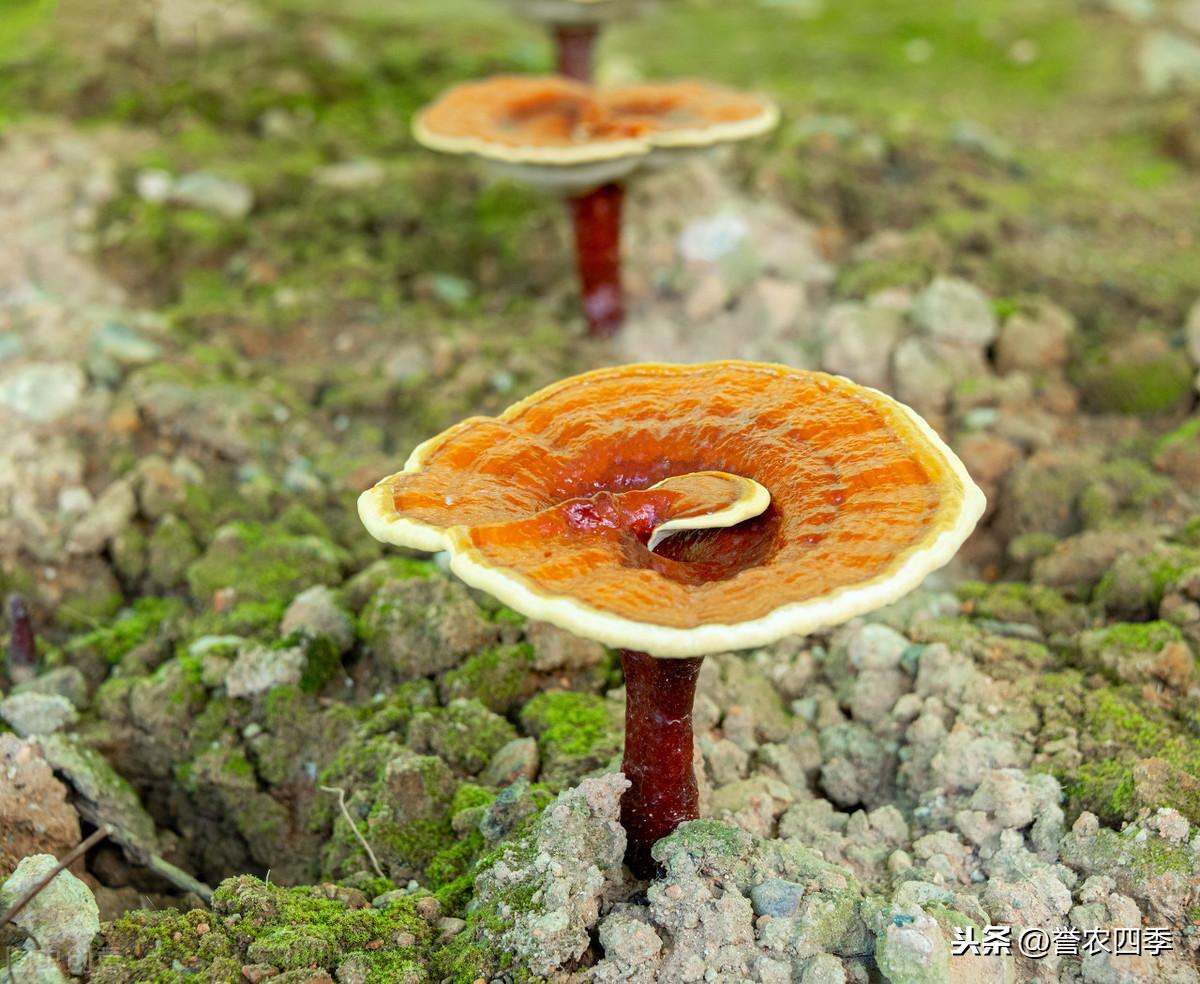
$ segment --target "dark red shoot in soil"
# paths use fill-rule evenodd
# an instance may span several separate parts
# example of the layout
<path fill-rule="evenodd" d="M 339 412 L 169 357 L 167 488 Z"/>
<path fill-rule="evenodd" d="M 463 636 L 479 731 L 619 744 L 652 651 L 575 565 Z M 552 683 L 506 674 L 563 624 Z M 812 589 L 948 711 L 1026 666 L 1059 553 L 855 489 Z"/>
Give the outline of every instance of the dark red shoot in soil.
<path fill-rule="evenodd" d="M 10 631 L 10 639 L 7 656 L 7 664 L 10 678 L 14 679 L 18 676 L 28 676 L 36 669 L 37 661 L 36 643 L 31 618 L 25 601 L 21 595 L 13 594 L 9 597 L 7 606 Z"/>
<path fill-rule="evenodd" d="M 692 713 L 696 682 L 704 658 L 655 658 L 645 653 L 626 650 L 621 652 L 627 695 L 623 772 L 632 784 L 621 800 L 621 822 L 627 833 L 626 862 L 637 877 L 650 878 L 656 873 L 656 865 L 650 853 L 655 842 L 673 831 L 682 822 L 698 818 L 698 790 L 693 767 Z"/>
<path fill-rule="evenodd" d="M 621 210 L 624 193 L 623 185 L 610 183 L 585 194 L 571 198 L 578 269 L 581 283 L 582 306 L 588 323 L 589 334 L 595 337 L 607 337 L 615 333 L 625 320 L 620 271 L 620 248 Z"/>

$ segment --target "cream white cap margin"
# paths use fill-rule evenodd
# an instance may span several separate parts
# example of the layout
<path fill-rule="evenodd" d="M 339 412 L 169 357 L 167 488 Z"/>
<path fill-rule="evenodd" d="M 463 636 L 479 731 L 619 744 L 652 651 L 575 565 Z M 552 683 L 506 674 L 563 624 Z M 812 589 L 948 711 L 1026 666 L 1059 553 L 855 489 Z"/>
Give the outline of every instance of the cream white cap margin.
<path fill-rule="evenodd" d="M 470 544 L 468 527 L 439 528 L 394 515 L 387 478 L 358 497 L 359 514 L 369 533 L 382 542 L 432 552 L 448 550 L 451 570 L 467 584 L 492 595 L 503 604 L 534 620 L 546 621 L 572 633 L 617 648 L 643 651 L 660 658 L 684 658 L 769 645 L 787 636 L 803 635 L 836 625 L 894 602 L 919 586 L 928 574 L 946 564 L 964 543 L 985 511 L 986 499 L 958 457 L 919 414 L 885 394 L 838 377 L 880 397 L 884 403 L 901 412 L 948 465 L 962 487 L 957 515 L 930 540 L 909 551 L 898 565 L 883 576 L 806 601 L 785 604 L 758 619 L 729 624 L 715 623 L 684 629 L 640 622 L 593 608 L 572 597 L 542 594 L 521 572 L 488 566 Z M 452 437 L 447 431 L 418 446 L 405 464 L 404 473 L 419 472 L 430 446 Z"/>

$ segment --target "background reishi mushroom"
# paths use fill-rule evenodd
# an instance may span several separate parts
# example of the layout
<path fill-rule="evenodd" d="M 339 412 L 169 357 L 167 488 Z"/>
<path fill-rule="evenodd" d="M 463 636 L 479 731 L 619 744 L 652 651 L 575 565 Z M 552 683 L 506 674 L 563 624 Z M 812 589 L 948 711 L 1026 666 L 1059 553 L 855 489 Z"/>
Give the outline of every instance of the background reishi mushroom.
<path fill-rule="evenodd" d="M 558 72 L 563 76 L 586 82 L 592 81 L 593 51 L 600 27 L 606 23 L 632 16 L 653 5 L 654 0 L 505 0 L 506 4 L 519 13 L 546 26 L 555 38 Z"/>
<path fill-rule="evenodd" d="M 691 706 L 701 661 L 706 653 L 766 645 L 783 637 L 829 627 L 895 600 L 952 557 L 982 514 L 985 499 L 955 455 L 916 413 L 883 394 L 837 377 L 775 365 L 722 361 L 694 366 L 644 364 L 597 370 L 548 386 L 493 418 L 472 417 L 416 447 L 402 471 L 361 494 L 358 511 L 369 532 L 384 542 L 425 550 L 448 550 L 456 575 L 526 615 L 621 649 L 627 689 L 625 772 L 633 784 L 622 800 L 622 821 L 629 838 L 626 859 L 637 875 L 653 873 L 652 844 L 698 812 L 692 762 Z"/>
<path fill-rule="evenodd" d="M 412 130 L 419 143 L 438 151 L 479 157 L 495 170 L 517 180 L 568 195 L 571 209 L 582 305 L 591 336 L 612 335 L 625 320 L 620 271 L 620 237 L 624 179 L 640 167 L 661 167 L 690 155 L 768 132 L 779 122 L 776 105 L 761 97 L 697 81 L 650 83 L 603 90 L 559 77 L 498 76 L 453 87 L 415 117 Z"/>

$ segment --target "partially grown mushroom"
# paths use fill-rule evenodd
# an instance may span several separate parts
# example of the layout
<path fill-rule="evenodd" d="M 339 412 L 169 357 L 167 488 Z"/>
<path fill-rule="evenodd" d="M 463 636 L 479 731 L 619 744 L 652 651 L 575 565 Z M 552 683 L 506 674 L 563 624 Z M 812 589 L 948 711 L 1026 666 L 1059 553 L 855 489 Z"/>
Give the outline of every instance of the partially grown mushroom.
<path fill-rule="evenodd" d="M 416 447 L 402 471 L 383 480 L 359 498 L 359 514 L 370 532 L 384 542 L 424 550 L 447 550 L 453 573 L 523 614 L 622 650 L 627 696 L 624 772 L 633 784 L 622 800 L 628 864 L 640 877 L 653 874 L 652 846 L 681 822 L 697 817 L 697 792 L 692 766 L 692 698 L 704 654 L 764 646 L 781 638 L 831 626 L 895 600 L 952 557 L 982 513 L 985 501 L 960 462 L 918 415 L 887 396 L 837 377 L 777 365 L 719 362 L 693 366 L 646 364 L 603 369 L 563 380 L 517 403 L 496 418 L 472 417 Z"/>
<path fill-rule="evenodd" d="M 499 76 L 454 87 L 416 117 L 413 133 L 420 144 L 443 152 L 476 156 L 500 173 L 543 189 L 565 194 L 570 199 L 583 310 L 592 336 L 612 335 L 625 320 L 620 273 L 620 228 L 625 179 L 639 168 L 663 166 L 699 152 L 765 133 L 775 126 L 779 117 L 775 105 L 764 98 L 701 82 L 652 83 L 602 90 L 560 77 Z"/>
<path fill-rule="evenodd" d="M 525 16 L 546 26 L 552 33 L 556 43 L 558 73 L 566 77 L 587 82 L 592 80 L 593 51 L 601 25 L 633 15 L 652 4 L 652 0 L 505 0 L 508 6 Z"/>

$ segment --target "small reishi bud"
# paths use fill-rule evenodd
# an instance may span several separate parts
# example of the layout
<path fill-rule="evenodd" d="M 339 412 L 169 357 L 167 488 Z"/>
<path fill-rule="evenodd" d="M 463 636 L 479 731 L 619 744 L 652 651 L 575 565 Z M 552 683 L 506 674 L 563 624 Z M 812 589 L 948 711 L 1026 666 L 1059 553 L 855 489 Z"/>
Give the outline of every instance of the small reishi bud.
<path fill-rule="evenodd" d="M 7 606 L 10 626 L 10 638 L 7 657 L 7 662 L 10 675 L 26 675 L 37 666 L 37 651 L 32 622 L 25 600 L 21 595 L 14 593 L 9 597 Z"/>

